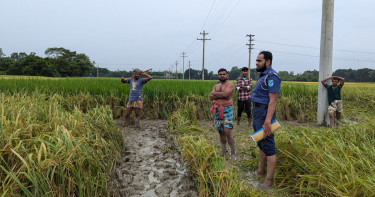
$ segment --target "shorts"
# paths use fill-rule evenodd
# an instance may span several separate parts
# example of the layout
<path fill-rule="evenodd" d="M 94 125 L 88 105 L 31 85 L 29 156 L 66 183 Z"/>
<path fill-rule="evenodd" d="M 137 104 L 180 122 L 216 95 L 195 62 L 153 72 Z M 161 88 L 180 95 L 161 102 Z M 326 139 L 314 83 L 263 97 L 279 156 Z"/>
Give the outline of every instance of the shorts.
<path fill-rule="evenodd" d="M 224 134 L 224 127 L 226 128 L 233 129 L 233 107 L 231 104 L 230 106 L 224 107 L 224 114 L 223 119 L 220 119 L 219 113 L 220 107 L 217 108 L 214 117 L 214 123 L 215 127 L 220 134 Z"/>
<path fill-rule="evenodd" d="M 341 113 L 342 111 L 343 113 L 343 107 L 342 100 L 335 100 L 332 102 L 331 103 L 328 108 L 328 112 L 331 113 L 332 113 L 336 111 Z"/>
<path fill-rule="evenodd" d="M 139 100 L 135 101 L 130 101 L 127 103 L 127 107 L 130 108 L 141 108 L 142 110 L 143 106 L 143 101 L 142 100 Z"/>
<path fill-rule="evenodd" d="M 253 107 L 253 126 L 254 132 L 257 131 L 262 128 L 263 123 L 264 124 L 267 113 L 268 108 L 260 107 L 255 107 L 257 106 Z M 273 134 L 269 136 L 268 136 L 264 139 L 257 142 L 258 147 L 268 156 L 271 156 L 276 154 L 276 148 L 274 138 L 274 134 Z M 275 111 L 271 120 L 275 120 L 276 118 L 276 111 Z"/>

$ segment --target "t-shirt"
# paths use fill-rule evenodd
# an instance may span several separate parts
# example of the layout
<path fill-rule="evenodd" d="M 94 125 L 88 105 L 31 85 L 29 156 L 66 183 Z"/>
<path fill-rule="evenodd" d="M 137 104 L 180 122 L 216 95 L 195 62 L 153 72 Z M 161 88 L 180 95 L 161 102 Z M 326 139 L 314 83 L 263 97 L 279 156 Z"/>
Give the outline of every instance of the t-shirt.
<path fill-rule="evenodd" d="M 329 105 L 335 100 L 341 100 L 341 93 L 342 85 L 340 84 L 341 85 L 337 85 L 336 88 L 333 88 L 332 85 L 326 85 L 328 97 L 328 105 Z"/>
<path fill-rule="evenodd" d="M 134 101 L 143 100 L 142 91 L 143 86 L 146 82 L 145 78 L 140 78 L 137 80 L 136 81 L 133 77 L 126 82 L 126 83 L 130 84 L 130 86 L 129 101 Z"/>

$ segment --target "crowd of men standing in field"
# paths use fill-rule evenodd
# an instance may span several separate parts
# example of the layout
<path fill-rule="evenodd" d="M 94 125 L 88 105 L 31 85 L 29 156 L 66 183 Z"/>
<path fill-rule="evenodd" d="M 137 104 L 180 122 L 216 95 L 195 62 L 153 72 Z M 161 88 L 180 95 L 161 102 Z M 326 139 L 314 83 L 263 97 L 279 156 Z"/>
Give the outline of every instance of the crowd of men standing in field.
<path fill-rule="evenodd" d="M 218 77 L 219 81 L 213 88 L 209 97 L 212 102 L 213 124 L 220 135 L 221 151 L 224 156 L 228 153 L 226 143 L 230 148 L 230 158 L 236 161 L 235 141 L 232 134 L 233 124 L 233 97 L 236 90 L 237 92 L 237 103 L 238 107 L 236 119 L 239 126 L 243 112 L 247 113 L 247 123 L 249 127 L 253 126 L 254 132 L 263 129 L 264 133 L 263 139 L 257 142 L 259 153 L 258 169 L 254 171 L 254 175 L 259 176 L 265 176 L 263 186 L 271 186 L 276 165 L 276 149 L 274 135 L 271 129 L 271 122 L 276 121 L 276 107 L 278 96 L 280 91 L 281 79 L 278 73 L 273 69 L 272 64 L 273 56 L 271 52 L 267 51 L 261 51 L 258 55 L 256 61 L 256 71 L 260 73 L 259 78 L 253 89 L 252 80 L 248 75 L 248 67 L 242 68 L 242 74 L 236 80 L 236 85 L 229 81 L 229 74 L 227 70 L 223 68 L 218 70 Z M 143 102 L 142 91 L 143 85 L 153 78 L 149 75 L 145 71 L 135 70 L 133 76 L 127 79 L 121 78 L 121 83 L 127 83 L 131 85 L 125 118 L 124 125 L 129 125 L 129 116 L 134 109 L 136 118 L 135 123 L 135 128 L 139 128 L 139 123 L 140 113 L 143 106 Z M 334 116 L 336 113 L 336 118 L 340 119 L 343 108 L 341 98 L 341 89 L 344 84 L 344 78 L 333 76 L 320 81 L 327 89 L 328 95 L 329 113 L 331 126 L 335 125 Z M 327 85 L 326 81 L 332 79 L 332 85 Z M 147 78 L 139 78 L 142 74 Z"/>

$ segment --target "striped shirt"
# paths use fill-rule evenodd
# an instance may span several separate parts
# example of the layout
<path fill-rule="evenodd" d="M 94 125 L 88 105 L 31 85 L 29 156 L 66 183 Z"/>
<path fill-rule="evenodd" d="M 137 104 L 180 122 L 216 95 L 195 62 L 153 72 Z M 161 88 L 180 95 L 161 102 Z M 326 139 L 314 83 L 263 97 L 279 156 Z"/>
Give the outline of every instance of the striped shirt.
<path fill-rule="evenodd" d="M 249 86 L 249 90 L 239 90 L 238 93 L 238 100 L 245 101 L 243 100 L 247 100 L 251 97 L 251 93 L 250 92 L 252 88 L 252 79 L 247 77 L 245 78 L 244 78 L 241 76 L 236 79 L 236 87 L 237 89 L 244 86 L 246 87 Z"/>

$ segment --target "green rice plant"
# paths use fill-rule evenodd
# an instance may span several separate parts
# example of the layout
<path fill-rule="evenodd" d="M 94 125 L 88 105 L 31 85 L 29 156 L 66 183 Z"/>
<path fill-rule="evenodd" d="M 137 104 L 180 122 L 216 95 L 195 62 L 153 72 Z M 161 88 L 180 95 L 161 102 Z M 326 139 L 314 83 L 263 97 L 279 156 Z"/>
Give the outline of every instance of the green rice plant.
<path fill-rule="evenodd" d="M 30 77 L 0 76 L 0 91 L 8 94 L 19 93 L 51 95 L 56 94 L 66 98 L 72 98 L 73 102 L 66 102 L 66 107 L 70 107 L 79 106 L 83 111 L 88 109 L 97 105 L 109 105 L 113 112 L 113 117 L 118 118 L 124 115 L 130 87 L 128 84 L 121 84 L 119 79 L 113 78 L 64 78 Z M 180 107 L 190 102 L 194 102 L 199 110 L 195 112 L 198 119 L 210 119 L 212 116 L 209 110 L 211 103 L 209 99 L 209 95 L 217 81 L 215 80 L 208 81 L 194 80 L 170 80 L 154 79 L 145 85 L 143 90 L 144 100 L 144 111 L 148 113 L 142 113 L 142 118 L 155 119 L 166 119 L 175 111 Z M 279 120 L 296 120 L 300 122 L 315 122 L 316 118 L 318 89 L 318 82 L 290 82 L 282 81 L 277 108 L 277 116 Z M 375 115 L 375 83 L 345 83 L 342 93 L 342 97 L 344 105 L 344 116 L 354 120 L 360 120 L 363 118 L 356 115 L 362 112 L 370 113 Z M 237 109 L 237 93 L 233 97 L 235 111 Z"/>
<path fill-rule="evenodd" d="M 68 110 L 62 105 L 64 98 L 58 95 L 32 95 L 13 93 L 12 95 L 1 93 L 0 109 L 1 113 L 0 128 L 1 141 L 0 158 L 0 195 L 9 196 L 105 196 L 109 194 L 108 186 L 109 175 L 115 162 L 120 155 L 120 151 L 124 146 L 121 133 L 113 120 L 110 108 L 106 106 L 99 106 L 91 108 L 84 113 L 77 107 Z"/>
<path fill-rule="evenodd" d="M 372 162 L 375 158 L 375 149 L 373 145 L 375 138 L 375 121 L 369 117 L 366 121 L 356 124 L 344 126 L 336 130 L 329 128 L 289 127 L 282 128 L 285 132 L 280 132 L 276 136 L 276 140 L 279 152 L 278 157 L 278 165 L 276 173 L 276 180 L 279 186 L 288 188 L 299 195 L 316 196 L 375 196 L 374 182 L 375 178 L 375 164 Z"/>
<path fill-rule="evenodd" d="M 269 196 L 264 193 L 256 190 L 243 182 L 238 180 L 238 175 L 234 169 L 226 167 L 224 158 L 218 152 L 216 147 L 203 135 L 202 130 L 197 124 L 193 115 L 195 108 L 193 104 L 191 104 L 190 108 L 182 108 L 173 113 L 168 122 L 168 127 L 174 134 L 181 147 L 181 153 L 188 165 L 190 171 L 198 186 L 199 196 L 237 196 Z"/>

